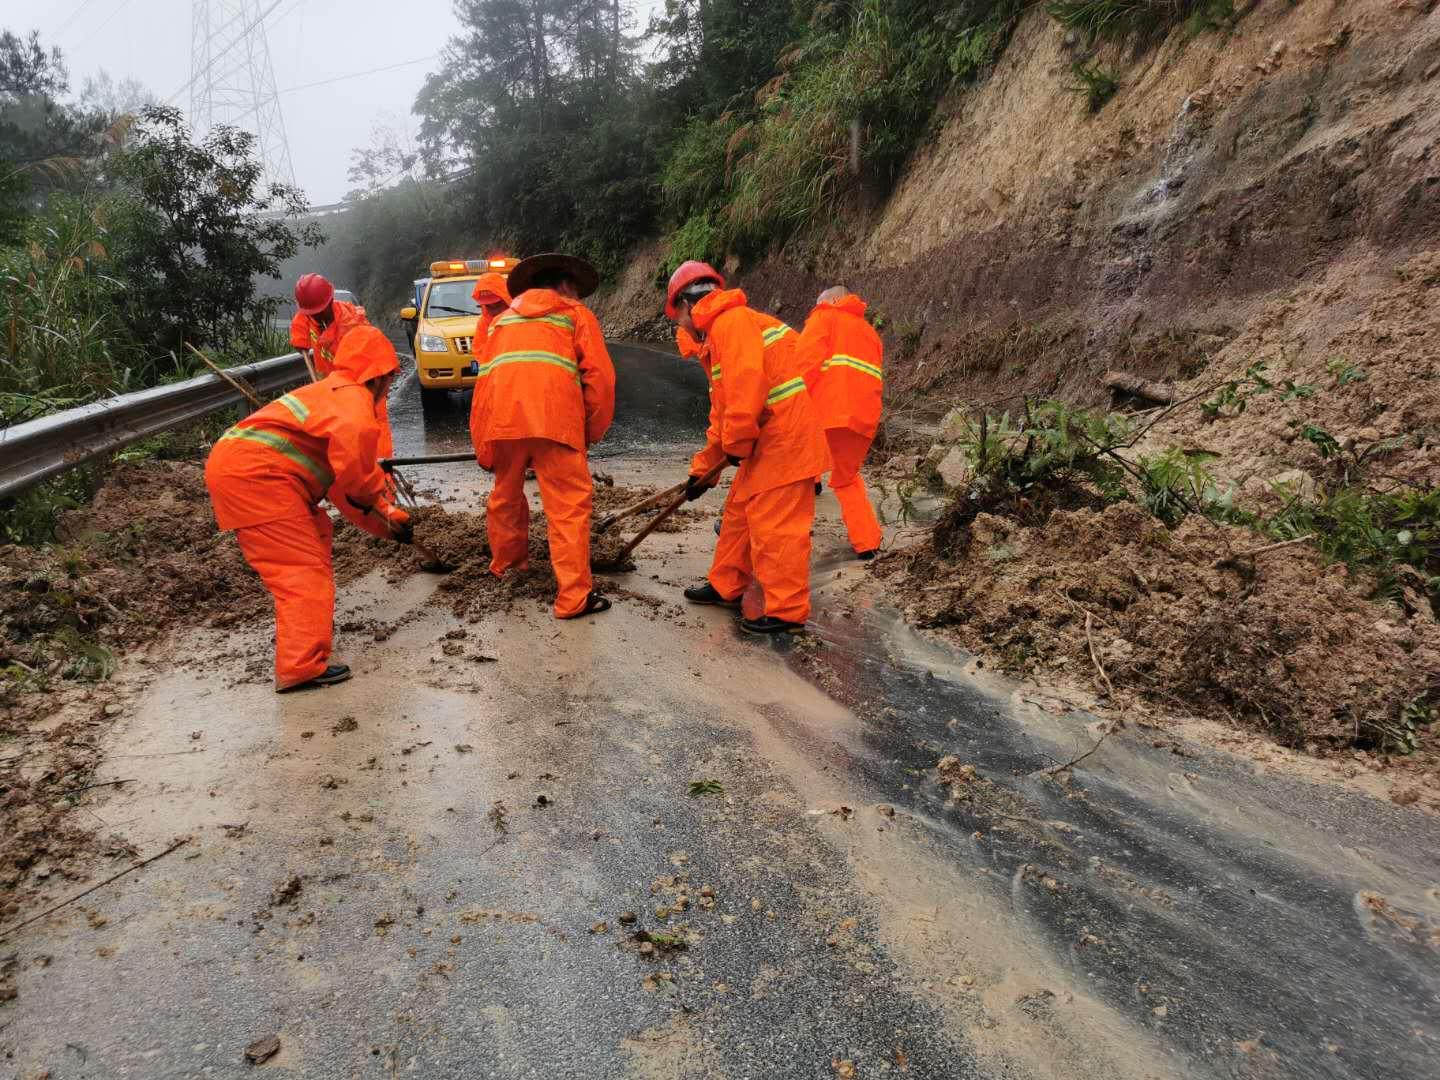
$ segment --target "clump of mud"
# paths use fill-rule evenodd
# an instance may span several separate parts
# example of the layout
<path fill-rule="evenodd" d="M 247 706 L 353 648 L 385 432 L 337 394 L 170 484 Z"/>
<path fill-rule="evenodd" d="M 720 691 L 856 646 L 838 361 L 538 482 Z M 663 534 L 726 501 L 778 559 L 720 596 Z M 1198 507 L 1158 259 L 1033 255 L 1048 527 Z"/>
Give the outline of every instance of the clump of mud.
<path fill-rule="evenodd" d="M 1091 646 L 1118 694 L 1263 731 L 1283 744 L 1321 754 L 1354 748 L 1389 749 L 1406 707 L 1440 693 L 1440 629 L 1425 603 L 1404 608 L 1372 602 L 1343 565 L 1327 565 L 1315 551 L 1297 545 L 1246 556 L 1266 541 L 1249 532 L 1191 518 L 1172 532 L 1134 505 L 1120 504 L 1103 509 L 1054 509 L 1039 526 L 983 512 L 946 535 L 943 548 L 933 539 L 889 558 L 881 568 L 909 602 L 909 617 L 1014 670 L 1058 672 L 1103 686 L 1091 655 Z"/>

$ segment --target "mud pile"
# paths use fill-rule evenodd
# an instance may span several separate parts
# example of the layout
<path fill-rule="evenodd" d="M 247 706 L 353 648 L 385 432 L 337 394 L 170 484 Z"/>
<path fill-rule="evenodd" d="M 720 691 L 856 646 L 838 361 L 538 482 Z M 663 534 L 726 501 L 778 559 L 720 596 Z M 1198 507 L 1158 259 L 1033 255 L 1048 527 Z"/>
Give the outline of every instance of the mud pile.
<path fill-rule="evenodd" d="M 1251 500 L 1268 498 L 1274 481 L 1305 487 L 1357 481 L 1388 489 L 1401 484 L 1434 485 L 1440 477 L 1440 392 L 1440 250 L 1429 250 L 1404 260 L 1379 285 L 1336 265 L 1319 284 L 1302 287 L 1269 302 L 1205 371 L 1180 385 L 1181 397 L 1200 394 L 1227 380 L 1243 380 L 1252 364 L 1265 363 L 1264 376 L 1277 383 L 1292 380 L 1298 392 L 1257 394 L 1246 399 L 1244 413 L 1210 420 L 1198 406 L 1179 411 L 1138 448 L 1142 453 L 1175 443 L 1219 455 L 1209 466 L 1219 477 L 1240 485 Z M 1340 447 L 1322 454 L 1323 444 L 1305 436 L 1313 428 L 1329 434 Z"/>
<path fill-rule="evenodd" d="M 224 628 L 269 615 L 270 597 L 245 561 L 232 534 L 218 532 L 199 464 L 188 462 L 152 462 L 115 468 L 90 505 L 65 515 L 59 543 L 47 548 L 2 547 L 0 556 L 0 662 L 21 675 L 0 686 L 0 731 L 16 730 L 50 708 L 47 689 L 54 682 L 102 679 L 120 651 L 153 641 L 170 631 L 198 626 Z M 416 513 L 416 538 L 458 569 L 441 583 L 458 614 L 471 617 L 525 600 L 549 603 L 555 592 L 542 513 L 531 514 L 529 571 L 500 582 L 487 573 L 490 555 L 483 514 L 452 512 L 434 506 Z M 336 579 L 342 585 L 383 566 L 397 577 L 421 572 L 417 553 L 342 523 L 336 526 L 333 554 Z M 633 560 L 617 566 L 613 556 L 649 517 L 642 513 L 595 540 L 591 562 L 599 569 L 633 569 Z M 602 485 L 596 488 L 596 517 L 639 501 L 651 490 Z M 681 528 L 698 513 L 685 508 L 660 527 L 664 531 Z"/>
<path fill-rule="evenodd" d="M 1373 603 L 1343 565 L 1328 565 L 1313 551 L 1298 545 L 1249 554 L 1266 543 L 1255 534 L 1191 518 L 1173 532 L 1132 504 L 1103 509 L 1057 510 L 1039 527 L 984 513 L 955 535 L 945 558 L 938 554 L 933 540 L 886 558 L 878 569 L 893 581 L 910 618 L 1013 671 L 1058 673 L 1106 691 L 1107 678 L 1120 704 L 1135 699 L 1262 731 L 1283 744 L 1322 754 L 1361 747 L 1385 751 L 1418 702 L 1440 698 L 1440 629 L 1425 603 L 1403 607 Z"/>

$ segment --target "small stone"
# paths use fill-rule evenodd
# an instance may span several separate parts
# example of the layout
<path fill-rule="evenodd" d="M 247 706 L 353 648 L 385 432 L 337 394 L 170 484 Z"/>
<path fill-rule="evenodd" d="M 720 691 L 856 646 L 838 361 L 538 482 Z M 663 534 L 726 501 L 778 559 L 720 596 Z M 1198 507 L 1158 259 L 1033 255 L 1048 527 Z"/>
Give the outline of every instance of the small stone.
<path fill-rule="evenodd" d="M 632 925 L 636 923 L 638 919 L 637 913 L 631 911 L 622 912 L 618 917 L 618 921 L 623 925 Z"/>
<path fill-rule="evenodd" d="M 120 715 L 123 711 L 123 706 L 117 703 L 112 702 L 104 706 L 103 712 L 106 717 L 115 717 Z"/>
<path fill-rule="evenodd" d="M 1168 1016 L 1168 1007 L 1163 1004 L 1152 1009 L 1153 1015 L 1160 1018 L 1164 1018 Z"/>
<path fill-rule="evenodd" d="M 752 898 L 750 907 L 754 911 L 758 911 L 762 910 L 762 904 L 758 899 Z"/>
<path fill-rule="evenodd" d="M 639 951 L 642 956 L 652 956 L 656 951 L 653 942 L 646 941 L 639 944 Z"/>
<path fill-rule="evenodd" d="M 708 885 L 703 885 L 700 890 L 700 896 L 708 898 L 714 898 L 716 894 L 713 888 Z"/>
<path fill-rule="evenodd" d="M 671 909 L 667 906 L 663 905 L 659 905 L 654 909 L 656 917 L 662 920 L 667 919 L 671 913 Z"/>
<path fill-rule="evenodd" d="M 879 804 L 876 808 L 877 812 L 886 817 L 893 818 L 895 815 L 895 809 L 891 806 L 887 804 Z"/>
<path fill-rule="evenodd" d="M 591 925 L 590 932 L 593 934 L 603 934 L 608 932 L 609 927 L 607 921 L 598 921 Z"/>
<path fill-rule="evenodd" d="M 277 1054 L 281 1048 L 280 1039 L 276 1034 L 268 1037 L 257 1040 L 245 1048 L 244 1055 L 247 1061 L 255 1065 L 261 1064 Z"/>

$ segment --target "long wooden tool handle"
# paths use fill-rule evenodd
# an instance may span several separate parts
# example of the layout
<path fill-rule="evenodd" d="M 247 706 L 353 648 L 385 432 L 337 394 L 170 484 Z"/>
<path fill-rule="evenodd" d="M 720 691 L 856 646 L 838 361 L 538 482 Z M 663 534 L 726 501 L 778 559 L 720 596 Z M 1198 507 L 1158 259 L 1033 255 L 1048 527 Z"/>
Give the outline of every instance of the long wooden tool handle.
<path fill-rule="evenodd" d="M 265 403 L 252 391 L 223 369 L 217 365 L 187 341 L 185 345 L 213 371 L 232 386 L 236 391 L 249 400 L 252 405 L 258 409 L 263 407 Z"/>
<path fill-rule="evenodd" d="M 379 459 L 378 464 L 381 469 L 388 472 L 397 467 L 439 463 L 457 463 L 476 460 L 474 451 L 452 454 L 405 457 L 383 458 Z"/>
<path fill-rule="evenodd" d="M 683 505 L 687 501 L 684 489 L 685 485 L 681 485 L 682 490 L 678 496 L 658 514 L 613 558 L 612 563 L 618 565 L 649 535 Z M 722 462 L 704 476 L 704 482 L 708 484 L 716 481 L 728 462 Z"/>
<path fill-rule="evenodd" d="M 659 504 L 667 498 L 672 498 L 685 489 L 686 483 L 682 482 L 674 487 L 653 494 L 628 507 L 611 514 L 599 522 L 596 529 L 597 534 L 604 532 L 619 522 L 635 514 Z"/>

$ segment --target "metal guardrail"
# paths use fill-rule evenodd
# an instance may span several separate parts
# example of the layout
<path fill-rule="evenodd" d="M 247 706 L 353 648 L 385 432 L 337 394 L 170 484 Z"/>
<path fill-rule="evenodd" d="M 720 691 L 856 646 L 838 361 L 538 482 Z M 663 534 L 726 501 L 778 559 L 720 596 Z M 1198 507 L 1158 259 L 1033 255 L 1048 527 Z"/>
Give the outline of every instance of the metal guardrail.
<path fill-rule="evenodd" d="M 246 403 L 240 393 L 217 375 L 207 373 L 184 382 L 147 389 L 70 410 L 0 430 L 0 497 L 8 496 L 84 462 L 118 451 L 130 443 L 191 423 L 219 409 Z M 297 352 L 227 370 L 249 382 L 261 394 L 270 394 L 308 379 L 303 357 Z"/>

